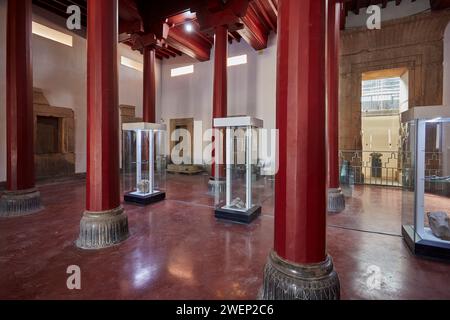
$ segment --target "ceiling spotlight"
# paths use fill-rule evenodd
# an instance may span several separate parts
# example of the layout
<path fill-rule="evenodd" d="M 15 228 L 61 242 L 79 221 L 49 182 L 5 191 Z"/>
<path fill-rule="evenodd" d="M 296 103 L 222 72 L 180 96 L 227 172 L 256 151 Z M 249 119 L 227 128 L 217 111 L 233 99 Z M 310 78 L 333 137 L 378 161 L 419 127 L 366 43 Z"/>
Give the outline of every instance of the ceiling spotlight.
<path fill-rule="evenodd" d="M 191 23 L 187 23 L 186 25 L 185 23 L 185 30 L 190 33 L 191 32 L 193 31 L 193 25 Z"/>

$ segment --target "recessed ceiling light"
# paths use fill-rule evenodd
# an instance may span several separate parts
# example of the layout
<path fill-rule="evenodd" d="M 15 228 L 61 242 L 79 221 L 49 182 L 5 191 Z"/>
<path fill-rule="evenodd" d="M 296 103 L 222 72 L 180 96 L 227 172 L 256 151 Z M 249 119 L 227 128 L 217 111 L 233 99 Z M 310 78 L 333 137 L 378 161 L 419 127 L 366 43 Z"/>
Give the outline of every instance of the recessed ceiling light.
<path fill-rule="evenodd" d="M 190 33 L 191 32 L 193 31 L 193 25 L 190 23 L 186 23 L 185 26 L 185 30 Z"/>

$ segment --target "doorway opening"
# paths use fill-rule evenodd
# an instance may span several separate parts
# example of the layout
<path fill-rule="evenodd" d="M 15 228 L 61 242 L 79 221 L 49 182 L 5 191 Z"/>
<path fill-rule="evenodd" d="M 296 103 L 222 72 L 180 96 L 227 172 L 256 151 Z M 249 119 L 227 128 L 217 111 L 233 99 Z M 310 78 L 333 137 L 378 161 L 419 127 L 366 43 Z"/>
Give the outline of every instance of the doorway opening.
<path fill-rule="evenodd" d="M 361 108 L 362 164 L 360 178 L 362 183 L 367 184 L 394 186 L 401 186 L 401 171 L 399 158 L 401 150 L 400 133 L 401 123 L 400 114 L 409 109 L 409 99 L 408 86 L 409 78 L 407 68 L 396 68 L 383 70 L 367 72 L 362 74 Z"/>

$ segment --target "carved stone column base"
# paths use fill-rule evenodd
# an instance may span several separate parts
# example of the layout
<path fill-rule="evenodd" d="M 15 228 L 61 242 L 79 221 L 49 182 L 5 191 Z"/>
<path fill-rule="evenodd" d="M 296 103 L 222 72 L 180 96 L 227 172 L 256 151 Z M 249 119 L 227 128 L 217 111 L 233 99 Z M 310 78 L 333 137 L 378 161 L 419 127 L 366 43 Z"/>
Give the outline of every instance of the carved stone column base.
<path fill-rule="evenodd" d="M 293 264 L 280 258 L 273 250 L 269 255 L 269 259 L 264 271 L 264 276 L 262 292 L 260 294 L 260 298 L 264 300 L 340 300 L 340 284 L 338 276 L 334 269 L 332 259 L 329 255 L 323 263 L 307 265 L 301 265 Z"/>
<path fill-rule="evenodd" d="M 225 192 L 226 188 L 226 181 L 224 180 L 220 180 L 210 179 L 208 183 L 208 193 L 212 195 L 215 195 L 218 191 L 218 193 Z"/>
<path fill-rule="evenodd" d="M 40 192 L 35 188 L 31 189 L 15 191 L 7 191 L 2 194 L 0 198 L 0 217 L 16 217 L 28 215 L 38 212 L 42 209 L 41 205 L 41 201 Z"/>
<path fill-rule="evenodd" d="M 328 212 L 333 213 L 337 213 L 342 212 L 345 208 L 345 198 L 344 194 L 341 189 L 342 188 L 331 188 L 329 189 L 328 190 Z"/>
<path fill-rule="evenodd" d="M 100 249 L 109 247 L 117 244 L 127 239 L 129 234 L 128 224 L 128 220 L 123 208 L 120 207 L 113 210 L 102 212 L 90 212 L 88 211 L 84 212 L 83 216 L 80 222 L 80 232 L 78 240 L 76 242 L 76 246 L 83 249 Z"/>

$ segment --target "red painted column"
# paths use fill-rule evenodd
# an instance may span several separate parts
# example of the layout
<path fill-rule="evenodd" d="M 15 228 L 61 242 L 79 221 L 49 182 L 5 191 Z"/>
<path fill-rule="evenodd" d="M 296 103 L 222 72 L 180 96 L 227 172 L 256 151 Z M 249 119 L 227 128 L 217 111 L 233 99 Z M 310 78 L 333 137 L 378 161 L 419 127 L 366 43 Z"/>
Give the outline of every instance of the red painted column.
<path fill-rule="evenodd" d="M 34 155 L 34 126 L 33 103 L 33 82 L 31 45 L 32 27 L 32 0 L 17 0 L 8 2 L 7 15 L 7 61 L 6 65 L 7 89 L 7 187 L 8 191 L 19 191 L 35 188 Z"/>
<path fill-rule="evenodd" d="M 227 26 L 219 26 L 215 28 L 215 46 L 214 50 L 215 54 L 214 59 L 214 73 L 213 96 L 213 109 L 212 118 L 222 118 L 227 116 L 227 70 L 228 48 L 228 30 Z M 213 161 L 212 170 L 212 178 L 224 177 L 224 166 L 219 166 L 220 170 L 216 174 L 216 169 Z M 215 150 L 213 150 L 213 160 L 215 156 Z"/>
<path fill-rule="evenodd" d="M 326 132 L 325 79 L 325 15 L 326 9 L 325 0 L 281 0 L 279 11 L 278 60 L 277 91 L 277 127 L 280 135 L 279 152 L 279 170 L 276 177 L 275 188 L 275 252 L 283 259 L 298 264 L 311 264 L 323 262 L 326 258 L 326 217 L 327 207 Z"/>
<path fill-rule="evenodd" d="M 143 118 L 144 122 L 155 123 L 156 93 L 156 83 L 155 66 L 156 60 L 155 53 L 155 49 L 151 47 L 146 47 L 143 49 L 144 61 L 143 100 Z"/>
<path fill-rule="evenodd" d="M 334 269 L 332 258 L 326 252 L 327 178 L 325 61 L 326 47 L 326 0 L 279 0 L 278 32 L 277 81 L 277 105 L 276 114 L 279 133 L 279 167 L 275 182 L 275 225 L 274 246 L 264 270 L 262 300 L 334 300 L 340 298 L 340 289 L 339 278 Z"/>
<path fill-rule="evenodd" d="M 335 0 L 330 0 L 328 10 L 327 39 L 327 86 L 328 118 L 328 159 L 329 181 L 329 188 L 340 188 L 339 171 L 339 50 L 341 15 L 342 4 Z"/>
<path fill-rule="evenodd" d="M 118 83 L 117 49 L 118 35 L 118 5 L 117 0 L 88 0 L 88 31 L 87 58 L 88 62 L 87 73 L 87 106 L 88 110 L 87 121 L 87 187 L 86 202 L 87 210 L 97 212 L 111 210 L 120 207 L 119 159 Z"/>
<path fill-rule="evenodd" d="M 120 204 L 119 161 L 118 71 L 117 58 L 118 28 L 118 0 L 88 0 L 87 63 L 87 172 L 86 209 L 80 222 L 80 232 L 76 245 L 83 249 L 101 249 L 115 245 L 127 239 L 129 233 L 127 216 Z"/>

